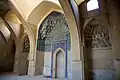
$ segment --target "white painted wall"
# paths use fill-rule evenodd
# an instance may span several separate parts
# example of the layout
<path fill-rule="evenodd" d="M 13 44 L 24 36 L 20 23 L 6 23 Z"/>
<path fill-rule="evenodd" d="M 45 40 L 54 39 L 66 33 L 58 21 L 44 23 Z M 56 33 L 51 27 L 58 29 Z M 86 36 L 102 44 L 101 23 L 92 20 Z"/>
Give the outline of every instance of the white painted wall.
<path fill-rule="evenodd" d="M 52 53 L 50 52 L 45 52 L 44 61 L 44 68 L 43 75 L 48 76 L 52 75 L 51 74 L 51 59 Z"/>

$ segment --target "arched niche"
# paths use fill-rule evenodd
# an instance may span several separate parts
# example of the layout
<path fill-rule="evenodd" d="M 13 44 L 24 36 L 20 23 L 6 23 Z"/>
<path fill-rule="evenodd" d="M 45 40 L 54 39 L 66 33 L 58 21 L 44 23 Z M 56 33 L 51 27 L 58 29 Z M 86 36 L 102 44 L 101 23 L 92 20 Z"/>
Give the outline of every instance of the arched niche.
<path fill-rule="evenodd" d="M 53 64 L 54 60 L 54 51 L 58 48 L 60 47 L 61 48 L 65 51 L 66 67 L 66 71 L 67 69 L 69 69 L 69 70 L 67 73 L 67 71 L 65 73 L 65 77 L 63 78 L 67 78 L 70 70 L 72 70 L 71 68 L 72 60 L 71 55 L 72 57 L 71 50 L 71 36 L 70 34 L 68 25 L 66 19 L 65 15 L 61 13 L 54 11 L 52 12 L 46 17 L 42 23 L 39 28 L 38 34 L 37 45 L 37 51 L 43 52 L 44 54 L 44 69 L 43 73 L 45 76 L 54 77 L 56 77 L 53 74 L 55 69 L 54 69 L 53 65 L 54 66 Z"/>
<path fill-rule="evenodd" d="M 86 75 L 85 79 L 88 80 L 92 79 L 93 80 L 99 80 L 97 79 L 104 80 L 114 80 L 115 78 L 115 71 L 113 59 L 112 52 L 112 45 L 108 30 L 108 29 L 101 21 L 94 19 L 93 19 L 85 26 L 84 31 L 84 42 L 85 46 L 84 53 L 85 69 L 85 77 Z M 99 76 L 98 74 L 99 72 Z M 111 76 L 112 74 L 112 78 Z"/>
<path fill-rule="evenodd" d="M 66 53 L 63 49 L 60 48 L 56 49 L 56 50 L 53 54 L 53 69 L 54 69 L 52 74 L 54 75 L 51 75 L 55 78 L 59 78 L 57 79 L 62 78 L 64 79 L 66 76 L 67 72 L 67 68 L 66 63 L 67 65 L 66 57 Z"/>
<path fill-rule="evenodd" d="M 65 14 L 66 17 L 67 15 L 67 21 L 69 26 L 68 26 L 70 30 L 71 38 L 71 46 L 72 44 L 71 48 L 72 46 L 71 50 L 73 54 L 74 53 L 72 56 L 72 58 L 74 62 L 76 65 L 77 65 L 75 62 L 76 61 L 80 61 L 81 59 L 79 40 L 80 35 L 79 37 L 77 26 L 74 15 L 71 9 L 70 10 L 70 14 L 67 8 L 64 8 L 66 9 L 64 13 L 64 11 L 61 7 L 61 6 L 58 5 L 49 1 L 44 1 L 42 2 L 33 10 L 29 16 L 29 19 L 28 17 L 27 22 L 31 23 L 32 24 L 37 26 L 37 30 L 39 30 L 39 27 L 44 20 L 50 13 L 54 11 L 59 12 Z M 64 5 L 64 3 L 63 3 L 60 1 L 59 1 L 61 5 Z M 47 8 L 45 11 L 44 9 L 46 5 L 47 7 Z M 36 37 L 37 40 L 38 36 L 38 34 Z M 67 7 L 68 7 L 69 4 L 67 4 Z M 67 3 L 67 1 L 65 2 Z M 42 11 L 44 12 L 41 12 Z M 39 14 L 40 13 L 42 14 Z"/>

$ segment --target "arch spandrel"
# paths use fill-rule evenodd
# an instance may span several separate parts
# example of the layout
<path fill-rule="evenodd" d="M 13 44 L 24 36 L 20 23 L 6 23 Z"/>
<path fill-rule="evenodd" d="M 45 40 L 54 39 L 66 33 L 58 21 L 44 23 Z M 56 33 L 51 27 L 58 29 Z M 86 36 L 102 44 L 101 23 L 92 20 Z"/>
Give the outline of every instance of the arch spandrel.
<path fill-rule="evenodd" d="M 8 11 L 4 18 L 5 20 L 15 22 L 13 23 L 21 24 L 21 22 L 18 18 L 14 11 L 13 10 L 9 10 L 11 11 Z"/>
<path fill-rule="evenodd" d="M 62 9 L 61 8 L 61 7 L 54 3 L 49 1 L 44 1 L 42 2 L 32 11 L 27 20 L 27 22 L 28 22 L 37 26 L 40 25 L 45 18 L 46 17 L 53 11 L 57 11 L 63 13 Z M 46 8 L 46 9 L 45 10 L 45 8 Z M 41 11 L 42 11 L 42 12 L 41 13 Z"/>

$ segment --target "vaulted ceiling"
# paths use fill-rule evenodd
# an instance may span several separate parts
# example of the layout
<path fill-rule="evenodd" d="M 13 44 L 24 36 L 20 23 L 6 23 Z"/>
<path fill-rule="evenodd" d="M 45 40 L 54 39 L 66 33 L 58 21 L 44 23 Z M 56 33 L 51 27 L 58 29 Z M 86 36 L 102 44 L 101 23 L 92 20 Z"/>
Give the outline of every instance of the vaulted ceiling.
<path fill-rule="evenodd" d="M 7 1 L 9 0 L 0 0 L 0 16 L 5 16 L 5 14 L 10 10 L 10 6 L 9 8 Z"/>
<path fill-rule="evenodd" d="M 75 1 L 78 5 L 84 1 L 86 0 L 75 0 Z"/>

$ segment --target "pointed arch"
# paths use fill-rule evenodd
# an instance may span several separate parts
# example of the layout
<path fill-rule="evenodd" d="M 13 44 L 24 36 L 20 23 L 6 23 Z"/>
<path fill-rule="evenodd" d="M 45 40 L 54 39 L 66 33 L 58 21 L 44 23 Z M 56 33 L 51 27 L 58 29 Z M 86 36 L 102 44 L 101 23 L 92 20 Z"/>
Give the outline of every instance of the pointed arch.
<path fill-rule="evenodd" d="M 3 33 L 0 31 L 0 35 L 2 35 L 2 36 L 6 43 L 7 43 L 7 40 Z"/>
<path fill-rule="evenodd" d="M 49 14 L 54 11 L 58 12 L 63 13 L 63 11 L 62 8 L 60 6 L 50 1 L 44 1 L 39 4 L 31 13 L 29 16 L 27 20 L 27 22 L 30 22 L 31 24 L 37 25 L 37 29 L 42 22 Z M 44 8 L 48 8 L 45 11 Z M 43 7 L 45 7 L 43 8 Z M 43 11 L 41 12 L 41 11 Z M 40 13 L 40 14 L 39 14 Z M 36 16 L 36 17 L 35 17 Z M 36 19 L 37 18 L 37 19 Z"/>
<path fill-rule="evenodd" d="M 109 76 L 112 72 L 114 75 L 114 64 L 112 54 L 112 45 L 108 29 L 108 26 L 105 25 L 104 22 L 101 21 L 101 20 L 94 18 L 90 19 L 87 23 L 88 24 L 84 24 L 87 26 L 84 26 L 84 60 L 85 62 L 83 63 L 87 63 L 83 66 L 85 66 L 85 75 L 88 77 L 84 77 L 89 80 L 89 79 L 93 79 L 98 76 L 96 75 L 97 73 L 97 71 L 102 71 L 107 72 L 107 70 L 111 72 L 108 73 Z M 103 77 L 104 75 L 105 77 L 104 73 L 99 74 Z M 108 66 L 109 65 L 113 66 L 110 68 L 105 66 Z M 110 61 L 112 63 L 106 63 Z M 106 79 L 110 77 L 111 76 L 107 77 L 106 78 Z M 105 57 L 107 56 L 109 55 L 109 57 Z M 95 78 L 97 79 L 99 78 Z M 108 58 L 110 59 L 107 59 Z"/>
<path fill-rule="evenodd" d="M 22 12 L 19 5 L 18 7 L 17 5 L 14 1 L 10 0 L 10 4 L 13 10 L 15 10 L 17 15 L 19 18 L 21 22 L 24 26 L 28 34 L 30 41 L 30 48 L 31 46 L 30 51 L 31 49 L 30 54 L 32 54 L 32 55 L 29 56 L 33 58 L 30 58 L 31 62 L 31 64 L 35 65 L 35 62 L 33 62 L 33 59 L 35 59 L 35 54 L 33 55 L 33 52 L 37 53 L 36 52 L 36 50 L 34 49 L 36 42 L 37 35 L 35 35 L 39 33 L 36 33 L 34 35 L 31 29 L 31 27 L 33 28 L 33 27 L 35 28 L 40 26 L 40 21 L 42 20 L 43 16 L 39 14 L 44 14 L 48 13 L 51 9 L 54 9 L 59 11 L 59 10 L 65 13 L 66 17 L 67 17 L 67 21 L 69 26 L 71 37 L 71 43 L 72 59 L 72 64 L 73 64 L 72 66 L 74 67 L 73 70 L 74 71 L 76 72 L 74 64 L 81 66 L 81 61 L 80 63 L 81 58 L 80 49 L 80 37 L 81 37 L 79 32 L 80 30 L 78 29 L 80 29 L 75 18 L 75 15 L 72 9 L 74 8 L 70 6 L 72 5 L 71 4 L 70 1 L 66 0 L 68 1 L 59 0 L 59 2 L 61 5 L 62 6 L 57 5 L 54 3 L 52 3 L 47 1 L 45 2 L 50 3 L 48 4 L 52 6 L 44 5 L 47 6 L 46 10 L 44 6 L 41 7 L 41 5 L 46 1 L 42 1 L 44 2 L 40 4 L 35 8 L 34 9 L 32 12 L 32 13 L 35 12 L 34 14 L 31 14 L 31 12 L 27 20 L 27 24 L 25 21 L 27 19 L 23 16 L 21 16 L 25 14 L 20 12 Z M 41 10 L 45 10 L 45 12 L 41 12 Z M 30 27 L 29 23 L 30 24 L 34 25 L 32 26 Z M 79 71 L 78 72 L 81 72 L 79 68 Z M 29 67 L 31 68 L 34 66 Z M 76 62 L 77 60 L 77 64 Z M 78 74 L 77 76 L 79 76 Z M 52 7 L 53 6 L 55 7 Z M 48 9 L 50 10 L 47 10 Z M 35 10 L 37 11 L 34 11 Z M 30 72 L 31 74 L 31 71 Z"/>
<path fill-rule="evenodd" d="M 55 78 L 56 77 L 56 73 L 57 71 L 56 70 L 57 66 L 56 68 L 57 55 L 59 51 L 63 52 L 61 54 L 65 57 L 63 58 L 65 63 L 63 65 L 65 66 L 65 75 L 64 75 L 66 78 L 67 68 L 66 67 L 68 67 L 64 65 L 67 64 L 66 59 L 65 61 L 66 56 L 66 52 L 61 48 L 57 48 L 53 54 L 53 65 L 52 63 L 53 67 L 52 71 L 53 69 L 52 73 L 52 77 Z"/>
<path fill-rule="evenodd" d="M 20 21 L 25 30 L 28 35 L 28 37 L 30 41 L 30 49 L 28 58 L 29 62 L 28 75 L 32 75 L 31 76 L 35 75 L 35 63 L 36 53 L 35 55 L 36 51 L 36 49 L 35 51 L 36 47 L 35 43 L 36 45 L 35 38 L 36 40 L 35 36 L 35 32 L 34 34 L 32 26 L 35 26 L 28 23 L 26 22 L 24 17 L 21 13 L 21 12 L 20 8 L 19 10 L 20 6 L 17 6 L 16 2 L 15 2 L 12 0 L 10 1 L 9 2 L 9 6 L 10 4 L 11 8 L 15 13 L 17 17 Z M 31 71 L 32 68 L 32 73 Z M 31 67 L 31 65 L 32 65 L 32 66 Z"/>

